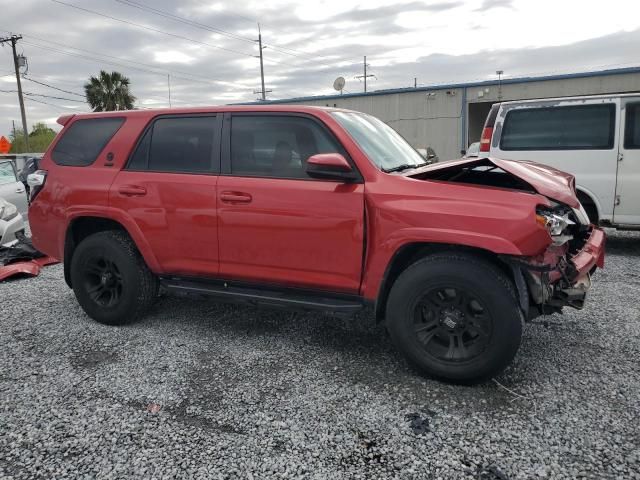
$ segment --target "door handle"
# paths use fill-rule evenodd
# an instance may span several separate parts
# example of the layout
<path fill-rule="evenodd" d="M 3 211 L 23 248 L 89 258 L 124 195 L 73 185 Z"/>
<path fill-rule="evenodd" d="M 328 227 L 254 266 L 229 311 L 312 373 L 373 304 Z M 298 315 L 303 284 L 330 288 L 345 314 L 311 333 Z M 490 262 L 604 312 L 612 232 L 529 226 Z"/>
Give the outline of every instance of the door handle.
<path fill-rule="evenodd" d="M 147 193 L 145 188 L 140 186 L 134 185 L 123 185 L 118 188 L 119 193 L 124 196 L 143 196 Z"/>
<path fill-rule="evenodd" d="M 25 191 L 26 190 L 22 187 L 18 187 L 16 190 L 16 193 L 24 193 Z"/>
<path fill-rule="evenodd" d="M 250 194 L 242 192 L 225 191 L 221 193 L 220 198 L 222 202 L 235 204 L 236 203 L 249 203 L 252 201 L 252 197 Z"/>

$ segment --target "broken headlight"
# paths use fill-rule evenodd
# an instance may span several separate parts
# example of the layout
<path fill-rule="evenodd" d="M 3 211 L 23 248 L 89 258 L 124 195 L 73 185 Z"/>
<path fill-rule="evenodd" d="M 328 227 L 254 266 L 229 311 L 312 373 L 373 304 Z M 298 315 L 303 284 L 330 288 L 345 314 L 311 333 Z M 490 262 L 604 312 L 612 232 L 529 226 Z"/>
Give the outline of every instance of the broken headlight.
<path fill-rule="evenodd" d="M 16 206 L 11 203 L 5 201 L 0 204 L 0 219 L 6 221 L 13 220 L 18 214 Z"/>
<path fill-rule="evenodd" d="M 569 218 L 572 211 L 567 208 L 563 208 L 563 206 L 558 205 L 551 209 L 543 207 L 538 207 L 536 210 L 536 222 L 547 230 L 555 245 L 562 245 L 573 238 L 572 234 L 568 231 L 568 227 L 575 225 L 575 222 Z"/>

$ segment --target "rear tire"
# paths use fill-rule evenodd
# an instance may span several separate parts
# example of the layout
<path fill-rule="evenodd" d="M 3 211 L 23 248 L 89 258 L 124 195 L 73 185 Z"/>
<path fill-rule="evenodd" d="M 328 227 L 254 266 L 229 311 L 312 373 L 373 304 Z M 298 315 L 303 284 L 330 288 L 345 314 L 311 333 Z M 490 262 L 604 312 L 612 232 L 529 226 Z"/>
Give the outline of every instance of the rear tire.
<path fill-rule="evenodd" d="M 121 325 L 134 322 L 142 316 L 153 303 L 158 293 L 158 280 L 150 271 L 129 236 L 124 232 L 113 230 L 100 232 L 89 236 L 80 243 L 73 254 L 70 271 L 73 289 L 79 304 L 89 316 L 100 323 L 111 325 Z"/>
<path fill-rule="evenodd" d="M 511 282 L 501 270 L 491 263 L 469 254 L 443 253 L 427 257 L 410 266 L 397 278 L 389 294 L 386 316 L 389 332 L 395 344 L 418 369 L 432 376 L 456 383 L 476 383 L 492 377 L 504 370 L 514 358 L 521 342 L 524 318 L 516 298 L 515 290 Z"/>

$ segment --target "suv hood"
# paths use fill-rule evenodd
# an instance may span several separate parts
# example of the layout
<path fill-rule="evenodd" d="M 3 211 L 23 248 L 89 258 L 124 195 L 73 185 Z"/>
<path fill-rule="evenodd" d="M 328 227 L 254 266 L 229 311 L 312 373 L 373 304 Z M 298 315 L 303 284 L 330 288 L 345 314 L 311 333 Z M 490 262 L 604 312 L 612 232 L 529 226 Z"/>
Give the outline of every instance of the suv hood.
<path fill-rule="evenodd" d="M 409 173 L 411 177 L 461 183 L 479 184 L 491 186 L 524 190 L 532 190 L 549 198 L 565 204 L 573 208 L 580 208 L 575 192 L 575 176 L 549 166 L 527 161 L 517 161 L 486 157 L 455 160 L 433 164 Z"/>

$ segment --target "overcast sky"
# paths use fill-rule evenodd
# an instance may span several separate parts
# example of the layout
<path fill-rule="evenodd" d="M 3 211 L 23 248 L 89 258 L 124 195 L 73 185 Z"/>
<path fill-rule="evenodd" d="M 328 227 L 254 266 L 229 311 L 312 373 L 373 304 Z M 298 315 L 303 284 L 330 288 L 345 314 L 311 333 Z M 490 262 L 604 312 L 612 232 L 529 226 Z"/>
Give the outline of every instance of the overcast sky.
<path fill-rule="evenodd" d="M 253 100 L 260 85 L 258 50 L 253 40 L 257 37 L 257 21 L 261 23 L 265 58 L 265 79 L 270 99 L 333 93 L 333 80 L 340 75 L 346 79 L 345 92 L 362 92 L 363 85 L 355 76 L 361 74 L 364 54 L 376 79 L 369 79 L 369 90 L 412 86 L 416 76 L 419 84 L 451 83 L 495 78 L 495 70 L 504 70 L 506 77 L 540 75 L 640 65 L 640 6 L 629 0 L 598 2 L 571 0 L 434 0 L 430 1 L 328 0 L 297 1 L 285 0 L 227 1 L 199 0 L 0 0 L 0 34 L 18 33 L 24 36 L 17 49 L 29 59 L 24 85 L 28 124 L 43 121 L 54 127 L 58 115 L 88 109 L 82 98 L 84 82 L 101 69 L 118 71 L 129 77 L 139 107 L 168 107 L 168 77 L 170 73 L 172 105 L 177 106 L 229 103 Z M 12 119 L 20 123 L 11 49 L 7 46 L 0 50 L 0 135 L 9 133 Z M 53 89 L 35 82 L 45 83 L 65 91 Z"/>

